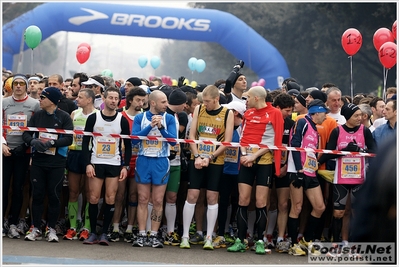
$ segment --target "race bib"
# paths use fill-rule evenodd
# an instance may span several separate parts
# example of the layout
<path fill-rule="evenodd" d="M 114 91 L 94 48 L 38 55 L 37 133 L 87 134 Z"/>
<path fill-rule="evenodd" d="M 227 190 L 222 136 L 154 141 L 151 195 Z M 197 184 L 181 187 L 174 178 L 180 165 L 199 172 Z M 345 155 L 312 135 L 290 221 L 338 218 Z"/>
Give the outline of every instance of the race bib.
<path fill-rule="evenodd" d="M 361 177 L 361 159 L 359 158 L 342 158 L 341 165 L 341 177 L 344 178 L 351 178 L 360 179 Z"/>
<path fill-rule="evenodd" d="M 136 145 L 132 145 L 132 156 L 137 156 L 138 154 L 139 149 L 139 145 L 138 144 Z"/>
<path fill-rule="evenodd" d="M 239 148 L 237 147 L 227 147 L 225 151 L 225 156 L 224 160 L 225 162 L 236 163 L 238 162 L 238 158 Z"/>
<path fill-rule="evenodd" d="M 115 157 L 116 153 L 116 139 L 111 137 L 97 137 L 96 140 L 96 148 L 97 146 L 96 153 L 96 157 L 98 158 L 102 158 L 109 159 Z"/>
<path fill-rule="evenodd" d="M 53 134 L 49 133 L 39 132 L 39 139 L 44 143 L 50 140 L 56 140 L 58 139 L 58 135 L 57 134 Z M 55 155 L 56 148 L 54 147 L 52 147 L 43 152 L 42 153 L 50 155 Z M 39 153 L 41 153 L 40 151 Z"/>
<path fill-rule="evenodd" d="M 257 153 L 255 152 L 259 151 L 259 148 L 251 147 L 247 147 L 246 150 L 247 155 L 251 155 Z"/>
<path fill-rule="evenodd" d="M 74 142 L 76 145 L 77 146 L 81 146 L 82 144 L 83 136 L 85 135 L 78 134 L 74 134 Z M 75 130 L 84 130 L 84 127 L 75 127 Z"/>
<path fill-rule="evenodd" d="M 306 152 L 306 158 L 304 163 L 303 170 L 309 173 L 314 173 L 318 168 L 317 163 L 317 159 L 314 153 L 312 153 L 308 152 L 307 154 Z"/>
<path fill-rule="evenodd" d="M 210 155 L 214 153 L 216 149 L 216 145 L 212 144 L 198 144 L 198 152 L 202 158 L 206 158 L 210 157 Z M 201 138 L 200 136 L 199 140 L 204 140 L 213 141 L 217 141 L 214 139 L 209 139 Z"/>
<path fill-rule="evenodd" d="M 159 151 L 161 151 L 162 147 L 162 141 L 154 140 L 143 140 L 142 143 L 143 147 L 144 155 L 149 156 L 157 156 Z"/>
<path fill-rule="evenodd" d="M 7 125 L 10 126 L 23 127 L 27 126 L 27 116 L 25 115 L 21 114 L 19 115 L 8 115 L 7 118 Z M 22 135 L 24 131 L 20 130 L 16 130 L 8 129 L 7 132 L 7 134 L 12 135 Z"/>

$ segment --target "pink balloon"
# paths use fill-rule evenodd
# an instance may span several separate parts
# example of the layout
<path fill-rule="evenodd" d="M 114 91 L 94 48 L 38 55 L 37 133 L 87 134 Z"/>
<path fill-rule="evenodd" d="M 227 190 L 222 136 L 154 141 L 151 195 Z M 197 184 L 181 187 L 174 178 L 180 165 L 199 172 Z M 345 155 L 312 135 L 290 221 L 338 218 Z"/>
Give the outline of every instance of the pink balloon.
<path fill-rule="evenodd" d="M 258 85 L 263 86 L 265 86 L 266 82 L 263 78 L 259 79 L 258 84 Z"/>
<path fill-rule="evenodd" d="M 397 20 L 395 20 L 394 24 L 393 22 L 392 31 L 395 41 L 397 38 Z"/>
<path fill-rule="evenodd" d="M 258 85 L 259 84 L 255 81 L 251 83 L 251 87 L 254 87 Z"/>

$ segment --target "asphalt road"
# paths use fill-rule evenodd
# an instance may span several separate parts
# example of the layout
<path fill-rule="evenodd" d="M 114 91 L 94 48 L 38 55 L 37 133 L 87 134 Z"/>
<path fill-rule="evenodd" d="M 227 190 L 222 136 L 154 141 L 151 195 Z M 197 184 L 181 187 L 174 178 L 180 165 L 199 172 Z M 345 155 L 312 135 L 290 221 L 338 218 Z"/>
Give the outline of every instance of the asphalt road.
<path fill-rule="evenodd" d="M 62 240 L 58 243 L 50 243 L 44 240 L 38 241 L 25 241 L 22 239 L 10 239 L 7 237 L 2 237 L 2 265 L 62 265 L 152 265 L 201 265 L 205 264 L 222 265 L 269 265 L 282 264 L 287 265 L 302 264 L 300 265 L 308 264 L 308 256 L 297 257 L 272 251 L 272 254 L 258 255 L 253 251 L 239 252 L 234 253 L 227 252 L 226 248 L 216 249 L 212 251 L 203 250 L 201 245 L 192 245 L 190 249 L 180 249 L 179 247 L 169 246 L 162 248 L 152 248 L 148 247 L 138 248 L 121 240 L 120 242 L 110 243 L 110 246 L 93 245 L 83 245 L 81 241 L 75 240 L 72 241 Z"/>

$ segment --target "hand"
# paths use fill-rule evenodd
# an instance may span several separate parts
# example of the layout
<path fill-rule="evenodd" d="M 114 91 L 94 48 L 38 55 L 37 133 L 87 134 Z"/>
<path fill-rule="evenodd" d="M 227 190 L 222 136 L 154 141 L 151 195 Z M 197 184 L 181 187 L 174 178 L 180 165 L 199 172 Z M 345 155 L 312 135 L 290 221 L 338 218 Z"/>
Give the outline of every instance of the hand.
<path fill-rule="evenodd" d="M 91 164 L 90 164 L 86 166 L 86 175 L 88 178 L 92 178 L 96 176 L 95 170 L 93 165 Z"/>
<path fill-rule="evenodd" d="M 2 151 L 4 156 L 11 156 L 11 151 L 9 147 L 5 144 L 2 144 Z"/>
<path fill-rule="evenodd" d="M 253 155 L 251 154 L 252 155 L 241 156 L 240 158 L 240 162 L 243 166 L 247 167 L 251 167 L 253 166 L 254 158 L 253 160 Z"/>
<path fill-rule="evenodd" d="M 38 139 L 33 139 L 30 144 L 39 152 L 43 152 L 47 150 L 47 149 L 52 146 L 51 145 L 51 143 L 49 147 L 46 143 L 45 143 L 41 141 Z"/>
<path fill-rule="evenodd" d="M 203 165 L 202 158 L 200 157 L 198 157 L 194 159 L 194 165 L 196 169 L 202 169 Z"/>
<path fill-rule="evenodd" d="M 119 180 L 117 181 L 122 181 L 126 179 L 127 177 L 128 172 L 126 168 L 122 168 L 120 172 Z"/>
<path fill-rule="evenodd" d="M 360 149 L 357 144 L 355 140 L 354 141 L 349 143 L 346 147 L 341 150 L 343 151 L 358 152 L 360 151 Z"/>
<path fill-rule="evenodd" d="M 208 167 L 210 162 L 210 158 L 206 158 L 202 159 L 202 167 Z"/>
<path fill-rule="evenodd" d="M 280 169 L 280 176 L 277 176 L 280 178 L 286 176 L 287 172 L 287 164 L 283 165 Z"/>
<path fill-rule="evenodd" d="M 292 185 L 296 188 L 301 188 L 303 184 L 303 180 L 305 176 L 305 174 L 303 173 L 298 172 L 295 179 L 292 183 Z"/>
<path fill-rule="evenodd" d="M 178 87 L 182 87 L 184 84 L 184 80 L 187 79 L 183 76 L 181 76 L 180 78 L 179 76 L 178 83 Z"/>
<path fill-rule="evenodd" d="M 24 156 L 26 151 L 28 147 L 28 146 L 24 145 L 26 144 L 24 143 L 20 145 L 15 148 L 11 151 L 14 156 Z"/>

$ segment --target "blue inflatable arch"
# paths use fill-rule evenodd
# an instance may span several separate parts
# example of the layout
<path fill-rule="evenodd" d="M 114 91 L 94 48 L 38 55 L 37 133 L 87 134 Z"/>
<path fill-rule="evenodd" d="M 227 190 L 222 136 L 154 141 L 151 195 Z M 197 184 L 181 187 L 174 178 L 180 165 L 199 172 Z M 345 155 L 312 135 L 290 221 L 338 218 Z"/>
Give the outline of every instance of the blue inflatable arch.
<path fill-rule="evenodd" d="M 279 87 L 284 79 L 290 76 L 288 68 L 284 59 L 277 49 L 237 17 L 225 12 L 206 9 L 189 9 L 141 6 L 105 3 L 49 2 L 39 6 L 3 26 L 3 68 L 12 69 L 14 55 L 19 53 L 21 43 L 25 29 L 31 25 L 36 25 L 41 29 L 43 41 L 57 31 L 80 32 L 119 35 L 148 37 L 210 42 L 217 42 L 238 59 L 244 60 L 246 66 L 252 69 L 259 77 L 266 80 L 266 87 L 272 89 Z M 25 44 L 24 50 L 29 49 Z"/>

